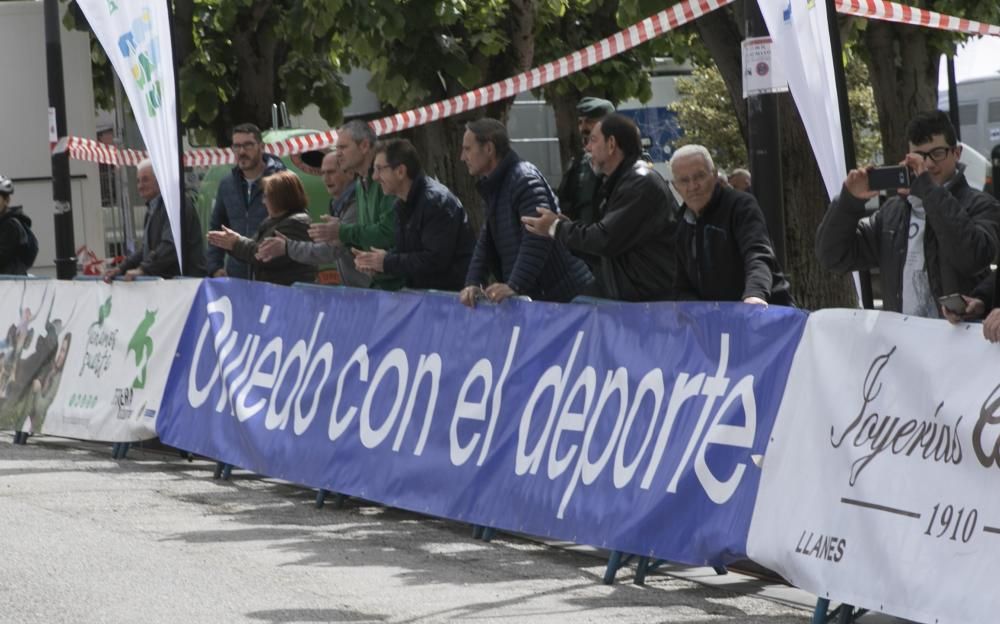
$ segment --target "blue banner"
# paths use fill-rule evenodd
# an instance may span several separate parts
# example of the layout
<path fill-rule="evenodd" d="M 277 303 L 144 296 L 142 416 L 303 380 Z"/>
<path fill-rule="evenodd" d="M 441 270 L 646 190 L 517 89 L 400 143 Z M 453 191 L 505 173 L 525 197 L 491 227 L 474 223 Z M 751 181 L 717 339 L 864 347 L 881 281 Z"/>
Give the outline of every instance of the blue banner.
<path fill-rule="evenodd" d="M 693 564 L 720 564 L 743 556 L 760 476 L 751 456 L 764 453 L 806 315 L 796 310 L 740 304 L 635 304 L 567 305 L 513 301 L 469 310 L 453 296 L 344 289 L 290 288 L 232 280 L 204 280 L 194 303 L 168 381 L 156 429 L 165 443 L 267 475 L 437 516 Z"/>

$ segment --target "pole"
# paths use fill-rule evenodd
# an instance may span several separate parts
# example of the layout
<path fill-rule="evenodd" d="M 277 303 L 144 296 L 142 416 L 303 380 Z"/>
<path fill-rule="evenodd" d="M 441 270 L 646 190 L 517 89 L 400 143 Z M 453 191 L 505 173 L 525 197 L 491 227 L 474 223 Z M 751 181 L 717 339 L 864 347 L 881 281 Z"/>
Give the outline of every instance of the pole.
<path fill-rule="evenodd" d="M 959 114 L 958 88 L 956 78 L 956 73 L 954 59 L 954 55 L 946 55 L 946 62 L 949 93 L 949 116 L 955 131 L 957 140 L 961 142 L 961 122 Z"/>
<path fill-rule="evenodd" d="M 130 168 L 126 167 L 117 167 L 115 171 L 115 177 L 119 187 L 118 200 L 119 208 L 122 219 L 122 234 L 123 248 L 120 254 L 127 256 L 135 252 L 135 228 L 129 181 Z M 115 99 L 115 146 L 124 151 L 127 145 L 127 119 L 125 111 L 125 97 L 121 83 L 118 77 L 113 75 Z"/>
<path fill-rule="evenodd" d="M 748 148 L 752 178 L 752 189 L 763 211 L 776 257 L 782 268 L 787 266 L 786 259 L 783 179 L 781 165 L 781 142 L 777 94 L 760 94 L 747 97 L 748 123 Z M 758 4 L 754 1 L 746 3 L 746 28 L 748 37 L 768 36 L 768 32 Z"/>
<path fill-rule="evenodd" d="M 827 14 L 832 56 L 833 56 L 835 81 L 837 90 L 846 166 L 848 171 L 852 170 L 857 167 L 856 152 L 852 129 L 842 45 L 834 0 L 826 0 Z M 859 278 L 862 302 L 863 307 L 867 309 L 874 309 L 874 298 L 871 273 L 867 271 L 859 271 Z"/>
<path fill-rule="evenodd" d="M 174 0 L 165 0 L 168 4 L 168 12 L 170 16 L 170 32 L 173 69 L 177 138 L 179 165 L 179 176 L 178 180 L 180 205 L 179 215 L 180 221 L 180 239 L 178 253 L 181 263 L 181 275 L 189 275 L 193 267 L 186 253 L 190 246 L 188 228 L 184 227 L 187 219 L 188 208 L 186 195 L 183 139 L 184 133 L 180 103 L 179 78 L 181 60 L 178 55 L 176 29 L 176 9 Z"/>
<path fill-rule="evenodd" d="M 72 279 L 76 274 L 77 264 L 75 249 L 69 159 L 68 150 L 51 156 L 53 188 L 55 245 L 56 256 L 55 263 L 57 279 Z M 50 111 L 54 111 L 58 138 L 67 136 L 67 130 L 61 42 L 61 24 L 58 0 L 44 0 L 44 20 L 46 52 L 47 81 Z"/>

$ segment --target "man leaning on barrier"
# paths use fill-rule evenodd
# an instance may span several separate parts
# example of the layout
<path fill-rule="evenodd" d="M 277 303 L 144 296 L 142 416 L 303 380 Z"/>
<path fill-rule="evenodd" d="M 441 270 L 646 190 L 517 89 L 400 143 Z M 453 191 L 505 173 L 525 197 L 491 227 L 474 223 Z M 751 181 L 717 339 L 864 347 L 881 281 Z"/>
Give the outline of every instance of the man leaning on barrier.
<path fill-rule="evenodd" d="M 855 169 L 847 175 L 841 194 L 833 201 L 817 231 L 816 254 L 821 264 L 830 270 L 843 272 L 879 268 L 882 282 L 883 309 L 923 317 L 940 318 L 938 298 L 952 294 L 969 295 L 985 277 L 1000 248 L 1000 203 L 995 199 L 969 187 L 959 160 L 962 151 L 947 113 L 934 111 L 917 115 L 908 125 L 909 152 L 903 161 L 914 177 L 910 189 L 901 189 L 870 216 L 865 216 L 865 203 L 879 192 L 870 190 L 867 169 Z M 965 314 L 972 317 L 976 311 L 969 306 Z"/>
<path fill-rule="evenodd" d="M 341 218 L 324 216 L 324 223 L 314 223 L 310 228 L 310 236 L 314 241 L 332 243 L 367 251 L 373 248 L 385 249 L 392 245 L 395 235 L 395 198 L 385 195 L 380 185 L 373 180 L 374 147 L 376 142 L 375 132 L 368 124 L 360 120 L 351 120 L 337 130 L 336 149 L 341 166 L 356 175 L 355 194 L 357 205 L 357 222 L 349 225 Z M 384 290 L 396 290 L 404 284 L 398 277 L 385 274 L 376 274 L 372 286 Z"/>
<path fill-rule="evenodd" d="M 485 202 L 485 217 L 460 297 L 462 304 L 473 307 L 480 296 L 496 303 L 512 296 L 527 296 L 533 299 L 567 302 L 594 280 L 583 261 L 571 255 L 565 246 L 556 241 L 527 232 L 520 221 L 522 216 L 537 217 L 539 207 L 558 211 L 558 203 L 552 190 L 539 170 L 532 164 L 522 160 L 510 147 L 510 140 L 505 126 L 495 119 L 485 118 L 467 124 L 463 140 L 461 157 L 471 175 L 478 179 L 477 187 Z M 496 278 L 496 283 L 484 288 L 490 275 Z"/>
<path fill-rule="evenodd" d="M 403 277 L 408 288 L 459 291 L 463 286 L 474 244 L 474 240 L 463 205 L 446 186 L 424 174 L 416 149 L 406 139 L 394 139 L 375 144 L 374 177 L 386 196 L 395 196 L 396 226 L 395 247 L 391 250 L 374 248 L 369 251 L 355 250 L 355 264 L 359 270 L 373 274 L 385 274 Z"/>
<path fill-rule="evenodd" d="M 600 296 L 611 299 L 631 301 L 673 300 L 676 268 L 675 238 L 677 206 L 667 184 L 657 172 L 640 160 L 641 148 L 639 130 L 632 120 L 620 114 L 604 116 L 593 128 L 587 148 L 593 169 L 606 177 L 597 195 L 599 217 L 596 223 L 573 221 L 545 208 L 538 208 L 539 217 L 521 217 L 530 233 L 555 239 L 575 252 L 598 258 L 595 267 Z"/>
<path fill-rule="evenodd" d="M 753 196 L 722 185 L 718 180 L 716 168 L 708 149 L 699 145 L 688 145 L 676 150 L 670 161 L 674 184 L 684 201 L 679 225 L 676 249 L 678 264 L 676 288 L 680 300 L 737 301 L 752 304 L 794 305 L 789 286 L 778 265 L 762 211 Z"/>
<path fill-rule="evenodd" d="M 146 203 L 147 209 L 144 220 L 142 245 L 119 265 L 105 272 L 104 279 L 109 282 L 119 275 L 127 282 L 141 276 L 171 278 L 182 274 L 178 263 L 176 247 L 167 212 L 151 162 L 147 159 L 140 162 L 137 168 L 137 192 Z M 186 199 L 182 198 L 181 225 L 187 244 L 183 258 L 183 276 L 202 277 L 206 274 L 203 236 L 199 219 L 195 210 Z"/>

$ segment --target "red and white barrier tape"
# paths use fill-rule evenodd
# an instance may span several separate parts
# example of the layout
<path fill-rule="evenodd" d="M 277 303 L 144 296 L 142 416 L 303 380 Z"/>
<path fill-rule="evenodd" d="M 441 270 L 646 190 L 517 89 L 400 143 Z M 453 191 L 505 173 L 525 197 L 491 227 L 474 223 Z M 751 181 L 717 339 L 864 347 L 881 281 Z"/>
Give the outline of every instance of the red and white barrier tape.
<path fill-rule="evenodd" d="M 972 20 L 947 15 L 928 10 L 908 6 L 886 0 L 836 0 L 836 8 L 838 12 L 848 15 L 894 22 L 974 35 L 985 35 L 1000 36 L 1000 26 L 991 25 Z"/>
<path fill-rule="evenodd" d="M 487 105 L 544 85 L 600 63 L 729 4 L 735 0 L 684 0 L 678 4 L 580 50 L 512 77 L 439 102 L 373 121 L 371 125 L 377 135 L 383 136 L 429 123 Z M 969 34 L 1000 36 L 1000 27 L 882 0 L 836 0 L 837 11 L 843 14 L 928 27 Z M 71 158 L 114 165 L 135 165 L 146 157 L 146 153 L 134 150 L 119 150 L 91 139 L 68 137 L 60 141 L 53 149 L 54 154 L 68 149 Z M 264 150 L 278 156 L 283 156 L 328 148 L 336 142 L 336 131 L 328 131 L 293 137 L 266 145 Z M 207 148 L 185 151 L 183 164 L 190 167 L 205 167 L 235 163 L 235 156 L 229 148 Z"/>
<path fill-rule="evenodd" d="M 541 86 L 587 68 L 624 52 L 734 1 L 730 0 L 684 0 L 678 4 L 591 45 L 559 59 L 527 71 L 515 76 L 443 101 L 373 121 L 371 125 L 378 136 L 388 135 L 484 106 Z M 71 158 L 116 165 L 135 165 L 145 156 L 145 152 L 119 153 L 116 148 L 78 137 L 70 137 L 57 145 L 56 151 L 69 150 Z M 322 149 L 334 145 L 336 132 L 330 131 L 294 137 L 278 142 L 266 144 L 266 152 L 281 156 Z M 227 148 L 192 149 L 184 153 L 185 166 L 201 167 L 236 163 L 234 154 Z"/>

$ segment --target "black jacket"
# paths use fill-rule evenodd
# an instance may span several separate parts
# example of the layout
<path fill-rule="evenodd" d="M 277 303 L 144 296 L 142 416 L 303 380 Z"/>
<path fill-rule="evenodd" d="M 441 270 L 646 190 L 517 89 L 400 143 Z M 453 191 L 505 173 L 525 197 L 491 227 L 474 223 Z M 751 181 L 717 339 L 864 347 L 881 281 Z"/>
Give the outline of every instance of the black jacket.
<path fill-rule="evenodd" d="M 407 287 L 420 289 L 459 290 L 463 287 L 473 249 L 475 243 L 465 210 L 456 196 L 443 184 L 420 173 L 413 181 L 407 199 L 396 201 L 396 227 L 395 248 L 384 258 L 384 272 L 404 277 Z"/>
<path fill-rule="evenodd" d="M 265 153 L 263 156 L 265 168 L 261 176 L 253 185 L 248 196 L 247 183 L 239 167 L 233 167 L 231 173 L 220 181 L 211 216 L 209 229 L 213 231 L 221 230 L 224 225 L 246 237 L 253 236 L 259 226 L 267 217 L 267 211 L 263 204 L 263 195 L 261 184 L 263 178 L 276 172 L 286 170 L 283 162 L 275 156 Z M 223 250 L 209 245 L 207 253 L 207 271 L 210 276 L 224 266 L 229 277 L 249 278 L 250 272 L 248 266 L 232 256 L 227 258 Z"/>
<path fill-rule="evenodd" d="M 549 238 L 528 233 L 520 221 L 521 216 L 538 216 L 537 209 L 543 207 L 558 211 L 558 203 L 551 188 L 535 166 L 519 158 L 512 150 L 501 161 L 495 170 L 477 183 L 477 187 L 486 204 L 485 218 L 466 277 L 465 285 L 484 285 L 491 274 L 519 294 L 539 300 L 566 302 L 570 300 L 594 280 L 583 261 L 571 255 L 564 245 Z"/>
<path fill-rule="evenodd" d="M 593 224 L 563 221 L 557 224 L 556 240 L 566 245 L 570 250 L 598 258 L 597 280 L 603 296 L 610 299 L 630 301 L 661 301 L 675 299 L 674 284 L 677 265 L 675 247 L 677 205 L 664 180 L 644 162 L 624 161 L 604 182 L 597 194 L 599 221 Z"/>
<path fill-rule="evenodd" d="M 31 219 L 23 213 L 21 206 L 9 206 L 0 217 L 0 275 L 26 275 L 29 268 L 23 260 L 23 249 L 27 242 L 27 231 L 31 226 Z"/>
<path fill-rule="evenodd" d="M 260 261 L 255 257 L 259 243 L 279 232 L 291 240 L 309 240 L 308 230 L 310 223 L 309 215 L 305 212 L 287 213 L 278 217 L 268 217 L 260 225 L 254 239 L 240 237 L 229 254 L 250 266 L 251 280 L 284 285 L 290 285 L 296 282 L 310 283 L 315 281 L 317 272 L 316 266 L 299 263 L 284 255 L 265 263 Z"/>
<path fill-rule="evenodd" d="M 170 278 L 180 275 L 174 240 L 165 204 L 161 195 L 150 201 L 145 219 L 143 244 L 118 267 L 123 272 L 139 267 L 146 275 Z M 184 256 L 184 275 L 194 277 L 203 277 L 205 273 L 205 260 L 203 236 L 198 216 L 190 202 L 184 201 L 182 212 L 182 222 L 183 234 L 187 242 L 186 254 Z"/>
<path fill-rule="evenodd" d="M 752 195 L 717 184 L 709 203 L 697 218 L 686 206 L 678 226 L 677 253 L 679 264 L 676 286 L 679 300 L 741 301 L 752 295 L 770 303 L 789 306 L 794 305 L 788 282 L 780 271 L 761 209 Z"/>
<path fill-rule="evenodd" d="M 935 297 L 956 293 L 970 294 L 989 272 L 989 265 L 997 256 L 1000 237 L 1000 203 L 995 199 L 970 187 L 962 173 L 958 172 L 954 180 L 946 186 L 937 186 L 926 173 L 917 178 L 911 186 L 911 193 L 922 199 L 926 210 L 926 229 L 924 237 L 924 250 L 928 281 Z M 908 246 L 911 206 L 905 198 L 897 195 L 889 199 L 872 215 L 866 218 L 864 210 L 865 201 L 854 197 L 845 189 L 833 201 L 817 231 L 816 252 L 819 263 L 829 270 L 843 272 L 879 268 L 882 282 L 883 310 L 902 311 L 902 281 Z"/>

